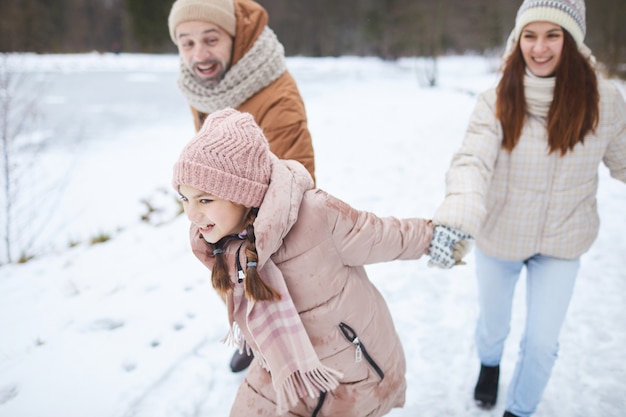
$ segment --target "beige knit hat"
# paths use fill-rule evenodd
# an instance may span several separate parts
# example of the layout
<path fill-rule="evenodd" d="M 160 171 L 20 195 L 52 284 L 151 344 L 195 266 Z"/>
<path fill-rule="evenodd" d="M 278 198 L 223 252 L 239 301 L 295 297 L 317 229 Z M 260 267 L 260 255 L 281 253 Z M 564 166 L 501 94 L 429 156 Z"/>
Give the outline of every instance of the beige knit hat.
<path fill-rule="evenodd" d="M 248 207 L 260 207 L 269 185 L 271 173 L 271 157 L 268 143 L 261 129 L 249 113 L 242 113 L 230 107 L 210 114 L 197 134 L 184 148 L 178 160 L 175 164 L 172 185 L 178 191 L 179 186 L 183 184 L 206 192 L 217 197 Z"/>
<path fill-rule="evenodd" d="M 515 26 L 514 33 L 515 39 L 519 39 L 520 34 L 523 28 L 529 23 L 539 21 L 547 21 L 559 25 L 572 35 L 578 46 L 582 47 L 586 32 L 586 13 L 584 0 L 525 0 L 518 11 Z"/>
<path fill-rule="evenodd" d="M 230 35 L 234 37 L 236 29 L 236 20 L 233 0 L 178 0 L 173 3 L 168 20 L 168 25 L 171 38 L 175 44 L 177 43 L 175 33 L 177 27 L 180 23 L 188 21 L 204 21 L 214 23 L 218 25 L 222 28 Z"/>

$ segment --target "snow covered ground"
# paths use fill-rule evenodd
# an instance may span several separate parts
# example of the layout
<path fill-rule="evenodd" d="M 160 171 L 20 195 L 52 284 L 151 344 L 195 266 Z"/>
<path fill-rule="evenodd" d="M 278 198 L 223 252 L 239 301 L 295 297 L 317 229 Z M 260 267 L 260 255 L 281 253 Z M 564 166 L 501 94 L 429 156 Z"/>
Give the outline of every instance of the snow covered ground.
<path fill-rule="evenodd" d="M 40 157 L 37 174 L 63 185 L 54 196 L 54 209 L 41 210 L 29 197 L 38 180 L 23 184 L 24 212 L 29 214 L 36 248 L 46 252 L 25 264 L 0 265 L 0 417 L 200 417 L 227 416 L 242 374 L 231 374 L 227 365 L 233 350 L 218 342 L 227 332 L 225 308 L 212 289 L 209 274 L 190 253 L 185 216 L 175 216 L 177 205 L 169 184 L 172 164 L 193 133 L 190 114 L 176 86 L 177 64 L 176 56 L 86 54 L 82 55 L 16 56 L 20 70 L 45 82 L 39 103 L 51 127 L 52 143 Z M 451 156 L 460 143 L 477 93 L 495 84 L 494 62 L 478 57 L 446 57 L 439 61 L 439 86 L 430 89 L 419 85 L 425 63 L 414 60 L 391 62 L 360 58 L 289 58 L 288 65 L 298 82 L 305 100 L 316 153 L 318 186 L 359 208 L 382 215 L 430 217 L 443 196 L 445 172 Z M 426 259 L 368 266 L 371 277 L 389 303 L 406 351 L 408 388 L 406 406 L 389 415 L 433 417 L 452 416 L 490 417 L 503 415 L 503 399 L 513 368 L 520 334 L 524 324 L 524 283 L 521 279 L 515 300 L 513 326 L 502 364 L 501 400 L 492 411 L 477 409 L 470 397 L 479 367 L 472 337 L 477 310 L 472 255 L 466 265 L 445 271 L 426 267 Z M 602 224 L 596 244 L 583 258 L 577 286 L 562 334 L 560 356 L 536 416 L 541 417 L 626 416 L 626 188 L 601 168 L 598 201 Z M 90 246 L 89 239 L 101 234 L 113 237 L 105 243 Z M 158 209 L 147 222 L 141 220 L 149 203 Z"/>

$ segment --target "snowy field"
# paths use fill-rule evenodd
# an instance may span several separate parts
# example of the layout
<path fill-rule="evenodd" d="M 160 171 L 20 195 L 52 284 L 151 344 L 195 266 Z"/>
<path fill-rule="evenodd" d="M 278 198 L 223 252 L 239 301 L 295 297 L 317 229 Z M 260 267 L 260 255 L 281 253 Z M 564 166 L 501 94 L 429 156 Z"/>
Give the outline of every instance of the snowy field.
<path fill-rule="evenodd" d="M 172 164 L 193 133 L 191 115 L 176 86 L 177 56 L 95 54 L 10 57 L 12 62 L 39 89 L 38 103 L 46 128 L 34 136 L 48 143 L 17 190 L 25 219 L 24 236 L 34 236 L 32 250 L 43 254 L 24 264 L 0 265 L 0 417 L 226 417 L 243 374 L 232 374 L 227 366 L 233 351 L 218 341 L 228 332 L 225 307 L 211 288 L 209 272 L 190 254 L 185 216 L 175 216 L 177 205 L 169 184 Z M 316 155 L 318 186 L 356 207 L 382 215 L 430 217 L 444 196 L 444 177 L 450 158 L 460 143 L 477 93 L 496 84 L 495 62 L 474 56 L 441 58 L 437 88 L 420 86 L 426 63 L 414 59 L 395 62 L 356 58 L 288 58 L 288 65 L 299 84 L 307 109 Z M 446 271 L 429 268 L 425 259 L 368 266 L 370 276 L 388 301 L 406 351 L 408 388 L 406 407 L 389 413 L 396 417 L 500 417 L 524 322 L 524 280 L 520 280 L 514 307 L 513 327 L 502 364 L 501 396 L 498 405 L 488 412 L 477 408 L 471 398 L 479 366 L 472 337 L 477 313 L 473 255 L 468 256 L 468 264 Z M 578 283 L 562 333 L 560 355 L 536 417 L 623 417 L 626 409 L 626 186 L 615 180 L 601 166 L 598 202 L 602 225 L 596 244 L 582 259 Z M 89 240 L 102 234 L 112 238 L 103 244 L 89 245 Z"/>

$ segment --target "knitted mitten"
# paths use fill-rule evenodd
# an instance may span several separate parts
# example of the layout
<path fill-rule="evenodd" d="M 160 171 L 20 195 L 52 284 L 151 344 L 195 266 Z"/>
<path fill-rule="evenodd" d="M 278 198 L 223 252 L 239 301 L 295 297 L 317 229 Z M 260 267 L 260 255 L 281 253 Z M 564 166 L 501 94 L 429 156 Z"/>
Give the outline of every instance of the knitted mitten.
<path fill-rule="evenodd" d="M 433 232 L 433 236 L 427 254 L 431 257 L 427 265 L 434 266 L 444 269 L 449 269 L 456 265 L 463 264 L 462 259 L 471 248 L 471 236 L 462 232 L 443 225 L 436 225 Z"/>

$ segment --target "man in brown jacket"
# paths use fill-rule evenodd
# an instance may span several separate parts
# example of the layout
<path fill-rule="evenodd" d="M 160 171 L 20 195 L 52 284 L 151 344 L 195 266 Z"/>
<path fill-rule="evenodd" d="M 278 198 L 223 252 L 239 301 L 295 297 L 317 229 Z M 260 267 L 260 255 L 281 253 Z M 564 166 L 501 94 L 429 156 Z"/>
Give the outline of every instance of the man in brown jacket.
<path fill-rule="evenodd" d="M 176 0 L 173 5 L 168 20 L 170 36 L 178 48 L 181 59 L 181 71 L 178 82 L 180 89 L 190 105 L 197 131 L 207 115 L 215 111 L 229 107 L 252 114 L 268 139 L 271 151 L 281 159 L 291 159 L 302 162 L 314 179 L 314 154 L 303 101 L 295 81 L 285 66 L 284 48 L 268 25 L 268 13 L 262 6 L 251 0 Z"/>
<path fill-rule="evenodd" d="M 314 154 L 303 101 L 295 81 L 286 67 L 284 49 L 274 33 L 268 26 L 268 13 L 262 6 L 251 0 L 178 0 L 173 3 L 168 20 L 170 36 L 177 46 L 181 60 L 181 70 L 178 81 L 179 88 L 190 105 L 196 130 L 200 128 L 208 114 L 229 107 L 252 114 L 268 140 L 271 151 L 279 158 L 296 160 L 303 164 L 315 181 Z M 248 356 L 235 353 L 230 367 L 235 372 L 245 369 L 251 360 Z"/>

